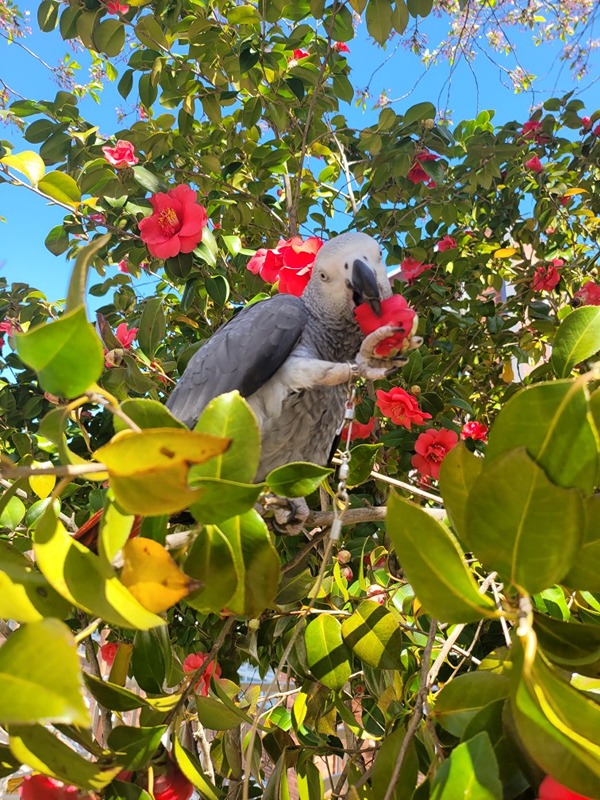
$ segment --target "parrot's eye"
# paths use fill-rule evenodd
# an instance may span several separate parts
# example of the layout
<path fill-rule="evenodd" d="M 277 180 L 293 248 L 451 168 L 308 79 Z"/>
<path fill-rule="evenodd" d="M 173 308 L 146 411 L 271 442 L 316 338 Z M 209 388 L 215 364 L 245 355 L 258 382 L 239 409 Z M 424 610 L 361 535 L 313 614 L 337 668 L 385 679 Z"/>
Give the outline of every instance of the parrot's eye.
<path fill-rule="evenodd" d="M 324 281 L 328 281 L 329 279 L 327 274 L 323 271 L 322 270 L 319 274 L 320 279 Z"/>

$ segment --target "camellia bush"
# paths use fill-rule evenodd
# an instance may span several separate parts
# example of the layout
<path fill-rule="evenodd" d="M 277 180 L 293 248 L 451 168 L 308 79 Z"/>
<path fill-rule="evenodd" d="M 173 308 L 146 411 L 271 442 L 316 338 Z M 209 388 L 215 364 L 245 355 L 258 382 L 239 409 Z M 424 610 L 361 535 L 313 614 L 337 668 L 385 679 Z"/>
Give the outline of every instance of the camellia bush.
<path fill-rule="evenodd" d="M 46 297 L 32 286 L 0 280 L 1 379 L 0 527 L 0 777 L 25 800 L 157 800 L 277 798 L 372 800 L 562 800 L 600 797 L 600 374 L 594 362 L 600 348 L 600 284 L 597 267 L 600 214 L 600 115 L 570 95 L 549 99 L 527 119 L 494 126 L 492 110 L 449 128 L 427 101 L 397 111 L 384 104 L 374 125 L 355 130 L 343 110 L 355 95 L 348 61 L 358 13 L 378 43 L 403 34 L 410 19 L 429 15 L 432 0 L 309 2 L 202 0 L 113 2 L 43 0 L 36 16 L 41 31 L 81 44 L 136 111 L 136 120 L 106 139 L 80 114 L 80 92 L 61 88 L 52 100 L 4 98 L 6 119 L 18 126 L 28 146 L 1 141 L 0 177 L 18 192 L 35 191 L 66 213 L 46 237 L 47 250 L 74 262 L 66 302 Z M 327 467 L 303 463 L 281 466 L 256 483 L 261 438 L 251 409 L 237 391 L 214 399 L 189 431 L 163 404 L 193 353 L 242 306 L 280 291 L 301 295 L 322 242 L 342 230 L 366 231 L 380 241 L 393 277 L 395 318 L 417 323 L 423 343 L 394 376 L 349 393 L 356 417 L 341 434 L 341 460 L 350 459 L 347 479 Z M 306 497 L 311 511 L 302 533 L 293 536 L 272 517 L 272 496 Z M 329 534 L 335 519 L 342 521 L 342 539 L 334 544 Z"/>

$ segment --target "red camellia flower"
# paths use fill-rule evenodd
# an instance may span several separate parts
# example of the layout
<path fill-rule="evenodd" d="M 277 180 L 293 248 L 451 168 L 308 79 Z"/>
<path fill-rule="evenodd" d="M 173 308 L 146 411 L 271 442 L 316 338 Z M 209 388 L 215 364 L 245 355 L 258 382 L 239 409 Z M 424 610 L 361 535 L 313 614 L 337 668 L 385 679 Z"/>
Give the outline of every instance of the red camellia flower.
<path fill-rule="evenodd" d="M 221 667 L 213 660 L 207 666 L 193 689 L 202 696 L 206 697 L 209 693 L 211 677 L 219 678 L 221 675 Z M 193 672 L 202 667 L 209 657 L 207 653 L 197 652 L 187 656 L 183 663 L 183 669 L 185 673 Z"/>
<path fill-rule="evenodd" d="M 248 263 L 246 268 L 254 274 L 259 274 L 267 283 L 276 283 L 280 270 L 283 266 L 283 258 L 277 249 L 271 249 L 259 248 Z"/>
<path fill-rule="evenodd" d="M 464 440 L 470 438 L 474 440 L 485 441 L 487 440 L 488 428 L 485 424 L 475 421 L 471 421 L 464 424 L 462 428 L 460 438 Z"/>
<path fill-rule="evenodd" d="M 100 653 L 103 660 L 108 666 L 112 666 L 119 646 L 118 643 L 112 642 L 108 642 L 100 647 Z"/>
<path fill-rule="evenodd" d="M 451 235 L 446 235 L 437 243 L 436 248 L 438 252 L 443 252 L 451 249 L 455 249 L 457 245 L 455 240 Z"/>
<path fill-rule="evenodd" d="M 525 162 L 524 166 L 531 171 L 538 174 L 544 171 L 544 167 L 537 155 L 536 155 Z"/>
<path fill-rule="evenodd" d="M 421 411 L 418 406 L 417 399 L 399 387 L 394 387 L 388 391 L 377 390 L 376 394 L 377 398 L 376 404 L 384 416 L 388 417 L 394 424 L 401 426 L 410 431 L 413 423 L 417 425 L 423 425 L 427 419 L 431 419 L 431 415 Z"/>
<path fill-rule="evenodd" d="M 594 136 L 600 136 L 600 124 L 594 127 L 593 131 L 592 131 Z"/>
<path fill-rule="evenodd" d="M 127 323 L 121 323 L 117 328 L 115 332 L 115 336 L 121 345 L 123 349 L 130 349 L 132 343 L 135 339 L 139 328 L 128 328 Z"/>
<path fill-rule="evenodd" d="M 438 156 L 426 150 L 422 150 L 416 154 L 413 164 L 407 174 L 407 178 L 413 183 L 425 182 L 429 185 L 433 183 L 428 175 L 421 165 L 421 162 L 438 160 Z"/>
<path fill-rule="evenodd" d="M 178 767 L 173 761 L 169 761 L 166 772 L 156 777 L 154 781 L 154 787 L 153 792 L 155 800 L 189 800 L 193 792 L 193 786 L 189 780 L 185 777 Z"/>
<path fill-rule="evenodd" d="M 411 336 L 415 333 L 418 322 L 418 318 L 415 311 L 409 307 L 407 301 L 400 295 L 396 294 L 384 299 L 381 303 L 381 316 L 377 316 L 368 303 L 361 304 L 354 309 L 354 316 L 363 334 L 367 335 L 383 326 L 389 325 L 399 328 L 399 330 L 379 344 L 374 351 L 377 356 L 384 357 L 393 356 L 406 350 Z"/>
<path fill-rule="evenodd" d="M 438 430 L 432 428 L 420 434 L 415 443 L 415 454 L 411 459 L 412 466 L 418 470 L 424 477 L 438 478 L 441 464 L 448 452 L 455 447 L 458 441 L 457 433 L 445 428 Z"/>
<path fill-rule="evenodd" d="M 108 13 L 113 14 L 126 14 L 129 10 L 129 6 L 124 4 L 119 3 L 118 0 L 107 0 L 106 7 Z"/>
<path fill-rule="evenodd" d="M 366 591 L 367 597 L 373 601 L 381 605 L 385 603 L 387 597 L 385 589 L 381 585 L 377 584 L 371 584 Z"/>
<path fill-rule="evenodd" d="M 102 150 L 108 163 L 118 169 L 131 167 L 137 164 L 139 160 L 135 155 L 133 143 L 123 140 L 118 140 L 115 147 L 103 146 Z"/>
<path fill-rule="evenodd" d="M 292 67 L 296 66 L 299 60 L 310 56 L 308 51 L 301 49 L 294 49 L 292 55 L 288 60 L 288 66 Z"/>
<path fill-rule="evenodd" d="M 350 51 L 349 47 L 344 43 L 342 42 L 335 42 L 333 45 L 333 49 L 339 53 L 349 53 Z"/>
<path fill-rule="evenodd" d="M 593 800 L 593 799 L 575 792 L 564 786 L 550 776 L 546 776 L 543 780 L 539 787 L 537 800 Z"/>
<path fill-rule="evenodd" d="M 154 194 L 150 199 L 154 212 L 139 222 L 140 235 L 152 255 L 161 259 L 173 257 L 179 254 L 192 252 L 202 239 L 202 231 L 208 220 L 205 208 L 197 203 L 197 193 L 186 184 L 182 184 L 164 193 Z"/>
<path fill-rule="evenodd" d="M 581 122 L 583 130 L 588 131 L 592 128 L 592 123 L 590 117 L 586 116 L 582 117 Z"/>
<path fill-rule="evenodd" d="M 574 299 L 578 298 L 580 305 L 589 305 L 600 306 L 600 285 L 599 285 L 593 281 L 587 281 L 574 295 Z M 0 330 L 2 330 L 2 326 L 0 324 Z"/>
<path fill-rule="evenodd" d="M 11 336 L 15 334 L 16 330 L 14 323 L 8 320 L 6 320 L 0 323 L 0 332 L 5 333 Z"/>
<path fill-rule="evenodd" d="M 366 423 L 361 423 L 357 421 L 353 421 L 349 440 L 353 441 L 357 439 L 366 439 L 370 437 L 373 432 L 375 423 L 375 418 L 373 417 Z M 347 426 L 341 431 L 341 440 L 347 442 L 348 440 L 348 435 L 349 427 Z"/>
<path fill-rule="evenodd" d="M 533 140 L 539 144 L 545 144 L 550 141 L 550 137 L 543 133 L 542 132 L 542 124 L 538 121 L 530 120 L 524 124 L 521 131 L 524 139 Z"/>
<path fill-rule="evenodd" d="M 49 777 L 39 774 L 25 777 L 19 789 L 21 800 L 82 800 L 90 795 L 81 794 L 77 787 L 68 785 Z"/>
<path fill-rule="evenodd" d="M 310 278 L 317 253 L 323 245 L 323 240 L 318 237 L 310 237 L 304 241 L 300 236 L 295 236 L 287 240 L 281 239 L 275 249 L 259 249 L 248 263 L 247 268 L 255 274 L 259 274 L 266 282 L 273 283 L 278 282 L 278 292 L 300 296 L 304 290 Z"/>
<path fill-rule="evenodd" d="M 551 291 L 560 282 L 560 275 L 557 268 L 554 266 L 541 266 L 536 268 L 531 286 L 534 291 L 543 291 L 541 290 Z"/>
<path fill-rule="evenodd" d="M 429 269 L 433 268 L 433 264 L 426 264 L 411 257 L 408 257 L 401 262 L 401 276 L 406 280 L 409 285 L 412 285 L 417 277 Z"/>

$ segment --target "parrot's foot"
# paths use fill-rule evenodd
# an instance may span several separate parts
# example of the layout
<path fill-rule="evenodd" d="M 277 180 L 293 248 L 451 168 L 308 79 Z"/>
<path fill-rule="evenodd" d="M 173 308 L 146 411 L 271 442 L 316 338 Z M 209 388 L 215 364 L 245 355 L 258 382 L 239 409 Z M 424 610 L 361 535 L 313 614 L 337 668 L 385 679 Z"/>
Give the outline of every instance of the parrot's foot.
<path fill-rule="evenodd" d="M 272 512 L 272 516 L 270 522 L 275 532 L 282 535 L 295 536 L 301 534 L 304 529 L 306 520 L 309 516 L 310 510 L 304 498 L 287 498 L 271 494 L 263 497 L 261 501 L 265 513 Z"/>
<path fill-rule="evenodd" d="M 357 366 L 360 377 L 371 380 L 377 380 L 387 377 L 407 363 L 409 352 L 419 347 L 423 341 L 422 337 L 412 336 L 406 342 L 404 346 L 404 354 L 399 354 L 392 357 L 379 357 L 375 351 L 379 344 L 401 330 L 395 326 L 387 325 L 375 330 L 364 339 L 356 359 Z"/>

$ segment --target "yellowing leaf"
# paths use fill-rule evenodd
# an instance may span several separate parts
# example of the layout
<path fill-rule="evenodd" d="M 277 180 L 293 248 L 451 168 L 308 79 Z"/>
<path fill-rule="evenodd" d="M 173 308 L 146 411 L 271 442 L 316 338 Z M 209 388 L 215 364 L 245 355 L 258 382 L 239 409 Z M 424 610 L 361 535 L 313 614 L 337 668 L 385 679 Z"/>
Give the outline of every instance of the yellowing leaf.
<path fill-rule="evenodd" d="M 30 475 L 28 480 L 31 490 L 41 499 L 47 498 L 54 488 L 56 481 L 56 475 Z M 51 466 L 50 462 L 39 463 L 33 462 L 31 467 L 38 467 Z"/>
<path fill-rule="evenodd" d="M 43 177 L 45 173 L 45 166 L 41 157 L 33 151 L 24 151 L 17 154 L 7 155 L 0 159 L 0 163 L 2 163 L 25 175 L 30 181 L 33 186 L 36 186 Z"/>
<path fill-rule="evenodd" d="M 129 540 L 123 548 L 124 565 L 120 577 L 121 581 L 135 598 L 147 609 L 156 613 L 166 610 L 183 598 L 191 591 L 200 588 L 198 582 L 183 573 L 168 552 L 156 541 L 142 537 Z"/>
<path fill-rule="evenodd" d="M 568 197 L 581 194 L 587 194 L 588 192 L 586 189 L 582 188 L 572 188 L 568 189 L 564 192 L 563 197 Z"/>
<path fill-rule="evenodd" d="M 503 381 L 508 384 L 512 383 L 514 380 L 514 371 L 511 363 L 512 362 L 508 361 L 504 363 L 502 371 L 500 376 Z"/>
<path fill-rule="evenodd" d="M 201 498 L 202 490 L 191 489 L 188 484 L 188 473 L 191 465 L 201 463 L 226 451 L 230 444 L 230 439 L 174 428 L 155 428 L 139 432 L 123 431 L 114 436 L 110 442 L 96 451 L 95 457 L 107 466 L 115 498 L 124 510 L 130 513 L 152 516 L 176 512 L 188 507 Z"/>
<path fill-rule="evenodd" d="M 509 258 L 517 253 L 517 249 L 513 247 L 507 247 L 505 248 L 500 248 L 494 252 L 494 257 L 499 258 Z"/>

